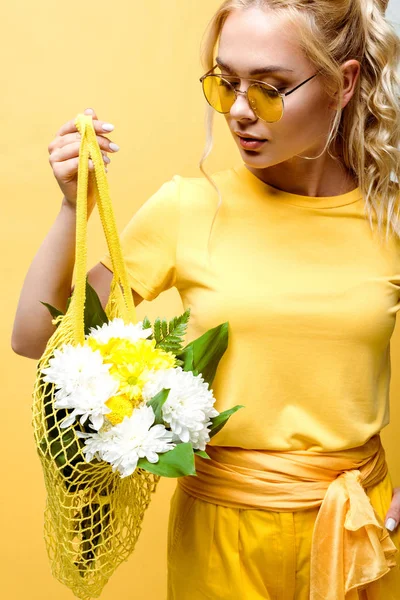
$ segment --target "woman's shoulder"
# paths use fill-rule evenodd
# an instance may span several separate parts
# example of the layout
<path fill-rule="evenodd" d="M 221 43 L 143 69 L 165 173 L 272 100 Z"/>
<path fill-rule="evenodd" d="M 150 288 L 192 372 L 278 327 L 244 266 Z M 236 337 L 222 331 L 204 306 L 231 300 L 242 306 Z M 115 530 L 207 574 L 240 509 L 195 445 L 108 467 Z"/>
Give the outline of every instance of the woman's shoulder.
<path fill-rule="evenodd" d="M 231 167 L 209 172 L 204 168 L 205 174 L 202 173 L 198 176 L 174 175 L 173 179 L 178 186 L 181 200 L 192 203 L 197 200 L 203 202 L 210 199 L 214 204 L 216 198 L 218 198 L 218 192 L 216 188 L 222 192 L 230 186 L 235 184 L 237 175 L 234 167 Z"/>
<path fill-rule="evenodd" d="M 229 182 L 233 180 L 237 175 L 235 168 L 234 166 L 212 171 L 203 168 L 203 170 L 199 169 L 200 174 L 196 176 L 174 175 L 174 177 L 184 182 L 188 185 L 191 185 L 195 187 L 206 188 L 211 185 L 210 179 L 216 182 L 220 182 L 222 183 L 227 181 Z"/>

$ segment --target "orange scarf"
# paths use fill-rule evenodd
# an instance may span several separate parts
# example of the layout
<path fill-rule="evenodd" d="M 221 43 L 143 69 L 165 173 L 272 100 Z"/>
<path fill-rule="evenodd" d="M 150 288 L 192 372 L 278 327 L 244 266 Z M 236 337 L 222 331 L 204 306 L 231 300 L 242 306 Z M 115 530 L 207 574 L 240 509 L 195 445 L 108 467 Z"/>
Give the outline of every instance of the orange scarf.
<path fill-rule="evenodd" d="M 304 451 L 290 451 L 282 452 L 207 445 L 206 451 L 211 458 L 207 460 L 195 455 L 197 476 L 186 476 L 178 479 L 178 484 L 188 493 L 202 500 L 234 508 L 249 509 L 262 509 L 280 512 L 290 512 L 320 507 L 314 526 L 311 555 L 310 588 L 310 600 L 351 600 L 358 597 L 357 589 L 380 578 L 397 565 L 395 555 L 398 551 L 384 525 L 372 506 L 364 488 L 375 486 L 384 479 L 388 470 L 380 435 L 376 434 L 363 446 L 335 452 L 323 453 Z"/>

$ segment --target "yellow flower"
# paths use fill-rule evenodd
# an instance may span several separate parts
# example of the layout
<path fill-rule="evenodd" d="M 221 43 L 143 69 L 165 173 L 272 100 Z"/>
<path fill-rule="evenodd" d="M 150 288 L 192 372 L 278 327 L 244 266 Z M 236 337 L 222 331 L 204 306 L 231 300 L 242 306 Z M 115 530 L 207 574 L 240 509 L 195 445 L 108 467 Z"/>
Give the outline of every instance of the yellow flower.
<path fill-rule="evenodd" d="M 125 416 L 131 417 L 133 412 L 133 405 L 131 401 L 124 395 L 119 395 L 111 397 L 104 403 L 113 411 L 106 414 L 106 418 L 114 425 L 122 422 Z"/>
<path fill-rule="evenodd" d="M 176 367 L 176 358 L 171 352 L 167 352 L 160 348 L 155 348 L 156 343 L 155 339 L 150 340 L 141 338 L 134 342 L 128 339 L 112 338 L 105 344 L 98 343 L 95 339 L 88 338 L 88 341 L 93 350 L 97 349 L 101 352 L 104 362 L 112 364 L 109 371 L 110 375 L 119 380 L 120 384 L 119 391 L 123 393 L 135 405 L 140 401 L 143 387 L 148 380 L 151 371 Z"/>

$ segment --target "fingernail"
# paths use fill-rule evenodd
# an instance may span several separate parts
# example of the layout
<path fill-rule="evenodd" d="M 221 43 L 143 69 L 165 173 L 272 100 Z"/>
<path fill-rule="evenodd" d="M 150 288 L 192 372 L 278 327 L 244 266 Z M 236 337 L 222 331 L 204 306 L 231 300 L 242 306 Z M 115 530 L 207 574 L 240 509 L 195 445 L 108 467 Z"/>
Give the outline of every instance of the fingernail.
<path fill-rule="evenodd" d="M 396 521 L 392 518 L 388 518 L 385 524 L 385 527 L 391 531 L 392 531 L 395 529 L 396 525 Z"/>
<path fill-rule="evenodd" d="M 108 165 L 111 161 L 111 160 L 108 156 L 104 156 L 104 160 Z"/>
<path fill-rule="evenodd" d="M 117 151 L 121 148 L 116 144 L 111 142 L 109 145 L 110 149 L 114 151 Z"/>
<path fill-rule="evenodd" d="M 93 109 L 89 108 L 88 108 L 83 112 L 92 114 L 94 113 Z"/>
<path fill-rule="evenodd" d="M 110 123 L 105 123 L 104 125 L 103 123 L 102 129 L 105 131 L 113 131 L 114 129 L 114 125 Z"/>

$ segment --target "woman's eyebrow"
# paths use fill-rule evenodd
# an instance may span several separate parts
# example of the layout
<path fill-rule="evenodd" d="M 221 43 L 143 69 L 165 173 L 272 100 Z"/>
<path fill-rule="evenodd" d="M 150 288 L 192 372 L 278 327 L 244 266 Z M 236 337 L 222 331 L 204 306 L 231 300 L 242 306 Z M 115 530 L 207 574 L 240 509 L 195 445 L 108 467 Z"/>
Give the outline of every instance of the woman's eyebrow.
<path fill-rule="evenodd" d="M 271 65 L 271 66 L 256 68 L 249 72 L 250 75 L 258 75 L 271 73 L 276 72 L 294 72 L 293 70 L 282 66 L 276 65 Z M 236 74 L 234 70 L 225 63 L 218 57 L 216 57 L 216 61 L 219 66 L 223 68 L 227 71 L 232 74 Z"/>

